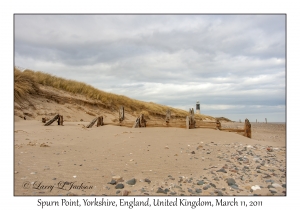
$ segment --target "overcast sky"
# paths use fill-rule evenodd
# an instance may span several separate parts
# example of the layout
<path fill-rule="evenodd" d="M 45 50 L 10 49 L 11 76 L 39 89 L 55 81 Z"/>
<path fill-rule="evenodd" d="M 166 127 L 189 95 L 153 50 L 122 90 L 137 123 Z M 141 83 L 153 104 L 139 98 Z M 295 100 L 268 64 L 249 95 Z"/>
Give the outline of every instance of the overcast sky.
<path fill-rule="evenodd" d="M 286 96 L 285 91 L 286 87 L 285 80 L 286 75 L 285 62 L 286 51 L 285 32 L 285 15 L 14 15 L 14 22 L 15 65 L 25 68 L 50 73 L 54 75 L 87 83 L 99 89 L 113 93 L 124 95 L 135 99 L 167 105 L 187 110 L 191 107 L 195 107 L 196 101 L 200 101 L 202 114 L 218 117 L 222 116 L 237 121 L 247 118 L 253 122 L 257 119 L 260 123 L 266 118 L 271 122 L 285 122 Z"/>

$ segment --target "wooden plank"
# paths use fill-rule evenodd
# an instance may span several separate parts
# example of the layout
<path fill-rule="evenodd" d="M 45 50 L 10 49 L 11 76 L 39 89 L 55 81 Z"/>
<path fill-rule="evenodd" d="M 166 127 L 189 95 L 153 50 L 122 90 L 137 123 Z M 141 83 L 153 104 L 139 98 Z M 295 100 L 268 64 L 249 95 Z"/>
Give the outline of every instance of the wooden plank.
<path fill-rule="evenodd" d="M 238 129 L 224 128 L 219 129 L 222 131 L 235 132 L 244 132 L 244 129 Z"/>
<path fill-rule="evenodd" d="M 48 126 L 52 124 L 53 122 L 59 118 L 59 114 L 55 115 L 55 117 L 46 123 L 44 126 Z"/>
<path fill-rule="evenodd" d="M 97 116 L 96 118 L 94 118 L 91 122 L 86 128 L 90 128 L 94 125 L 98 118 Z"/>

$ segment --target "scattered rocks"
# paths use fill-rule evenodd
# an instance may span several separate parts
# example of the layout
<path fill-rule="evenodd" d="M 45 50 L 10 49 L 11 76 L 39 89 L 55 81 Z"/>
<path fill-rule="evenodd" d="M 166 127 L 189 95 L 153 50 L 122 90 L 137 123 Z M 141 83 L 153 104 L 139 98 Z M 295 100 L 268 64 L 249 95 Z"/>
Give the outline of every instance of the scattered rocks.
<path fill-rule="evenodd" d="M 163 189 L 159 187 L 156 192 L 156 193 L 160 193 L 167 194 L 166 190 L 163 190 Z"/>

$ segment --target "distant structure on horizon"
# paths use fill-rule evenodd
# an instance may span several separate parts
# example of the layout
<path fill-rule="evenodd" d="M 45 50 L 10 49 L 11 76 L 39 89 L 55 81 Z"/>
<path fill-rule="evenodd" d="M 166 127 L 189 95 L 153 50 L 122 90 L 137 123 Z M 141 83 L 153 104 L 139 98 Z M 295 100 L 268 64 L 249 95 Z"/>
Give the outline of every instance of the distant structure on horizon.
<path fill-rule="evenodd" d="M 196 114 L 200 114 L 200 102 L 198 100 L 196 103 Z"/>

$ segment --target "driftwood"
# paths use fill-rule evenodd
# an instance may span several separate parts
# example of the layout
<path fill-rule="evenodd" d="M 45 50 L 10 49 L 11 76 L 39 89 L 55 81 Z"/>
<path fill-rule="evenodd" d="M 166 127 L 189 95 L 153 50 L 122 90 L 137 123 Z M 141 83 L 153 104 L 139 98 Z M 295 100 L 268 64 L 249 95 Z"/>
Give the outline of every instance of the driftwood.
<path fill-rule="evenodd" d="M 140 117 L 138 117 L 134 123 L 133 128 L 146 127 L 146 122 L 147 122 L 145 118 L 144 119 L 144 114 L 141 114 Z"/>
<path fill-rule="evenodd" d="M 47 122 L 44 126 L 48 126 L 52 124 L 53 122 L 59 118 L 59 114 L 57 114 L 54 118 Z"/>
<path fill-rule="evenodd" d="M 194 109 L 192 108 L 193 109 L 189 109 L 189 112 L 190 116 L 187 116 L 186 121 L 186 128 L 188 129 L 195 128 L 196 120 L 195 122 L 194 115 Z"/>
<path fill-rule="evenodd" d="M 98 117 L 97 122 L 97 127 L 102 126 L 103 126 L 103 116 L 99 116 L 101 117 Z"/>
<path fill-rule="evenodd" d="M 245 136 L 249 138 L 251 138 L 251 125 L 248 119 L 246 117 L 245 122 L 244 131 L 245 129 L 244 136 Z"/>
<path fill-rule="evenodd" d="M 169 123 L 171 118 L 171 112 L 169 108 L 166 112 L 166 118 L 165 119 L 166 123 Z"/>
<path fill-rule="evenodd" d="M 125 116 L 124 108 L 125 107 L 121 106 L 119 112 L 119 121 L 120 123 L 124 120 Z"/>
<path fill-rule="evenodd" d="M 96 117 L 96 118 L 92 120 L 92 122 L 85 128 L 91 128 L 95 123 L 98 119 L 98 117 Z"/>

